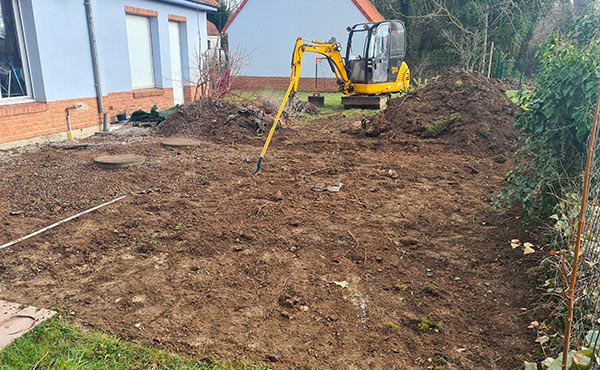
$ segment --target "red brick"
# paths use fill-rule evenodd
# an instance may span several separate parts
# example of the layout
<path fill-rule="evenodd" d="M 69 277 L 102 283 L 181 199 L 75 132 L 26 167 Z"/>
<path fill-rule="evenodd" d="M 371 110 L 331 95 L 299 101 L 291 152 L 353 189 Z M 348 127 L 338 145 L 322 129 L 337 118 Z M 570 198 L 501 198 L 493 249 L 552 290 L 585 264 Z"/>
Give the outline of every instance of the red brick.
<path fill-rule="evenodd" d="M 233 82 L 235 89 L 246 90 L 287 90 L 290 84 L 290 77 L 271 77 L 249 76 L 238 76 Z M 338 92 L 339 88 L 335 78 L 328 78 L 326 79 L 319 79 L 319 92 Z M 314 78 L 300 78 L 298 88 L 299 91 L 305 91 L 314 92 L 315 88 L 315 82 Z"/>
<path fill-rule="evenodd" d="M 127 14 L 144 16 L 151 17 L 156 17 L 158 16 L 158 12 L 151 10 L 126 6 L 125 9 L 125 13 Z"/>
<path fill-rule="evenodd" d="M 183 16 L 174 15 L 169 13 L 168 18 L 170 21 L 183 22 L 187 22 L 187 18 Z"/>

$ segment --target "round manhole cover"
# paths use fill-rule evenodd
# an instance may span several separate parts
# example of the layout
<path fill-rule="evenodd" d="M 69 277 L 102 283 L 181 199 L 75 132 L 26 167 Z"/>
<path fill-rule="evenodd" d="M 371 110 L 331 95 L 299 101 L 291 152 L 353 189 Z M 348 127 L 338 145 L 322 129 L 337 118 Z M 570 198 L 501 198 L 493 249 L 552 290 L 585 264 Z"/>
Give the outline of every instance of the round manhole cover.
<path fill-rule="evenodd" d="M 131 166 L 140 164 L 145 161 L 145 157 L 137 155 L 129 154 L 120 154 L 118 155 L 108 155 L 96 157 L 93 161 L 102 168 L 112 169 L 117 168 L 125 168 Z"/>
<path fill-rule="evenodd" d="M 28 330 L 34 326 L 36 321 L 33 317 L 29 316 L 19 315 L 15 315 L 4 321 L 0 325 L 0 337 L 5 336 L 12 336 L 17 335 L 24 332 Z"/>
<path fill-rule="evenodd" d="M 162 139 L 161 143 L 163 146 L 180 148 L 189 147 L 196 147 L 200 145 L 200 142 L 196 140 L 187 138 L 168 138 L 163 140 Z"/>

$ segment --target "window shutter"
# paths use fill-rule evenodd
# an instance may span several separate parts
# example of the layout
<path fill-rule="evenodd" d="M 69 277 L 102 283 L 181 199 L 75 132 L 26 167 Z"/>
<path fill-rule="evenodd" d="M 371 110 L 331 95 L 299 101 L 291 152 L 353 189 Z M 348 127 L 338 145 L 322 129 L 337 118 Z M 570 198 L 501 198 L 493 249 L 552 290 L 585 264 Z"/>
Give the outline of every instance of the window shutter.
<path fill-rule="evenodd" d="M 126 17 L 128 44 L 132 83 L 133 89 L 154 88 L 155 84 L 152 47 L 152 42 L 150 26 L 150 19 L 146 17 L 127 14 Z"/>

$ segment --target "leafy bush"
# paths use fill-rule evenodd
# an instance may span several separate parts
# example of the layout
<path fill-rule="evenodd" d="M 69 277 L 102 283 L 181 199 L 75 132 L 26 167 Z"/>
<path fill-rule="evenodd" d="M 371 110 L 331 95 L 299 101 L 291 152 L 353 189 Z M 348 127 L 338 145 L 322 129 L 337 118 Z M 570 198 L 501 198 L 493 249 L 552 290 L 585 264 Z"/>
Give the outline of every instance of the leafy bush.
<path fill-rule="evenodd" d="M 586 144 L 592 125 L 598 84 L 600 83 L 600 16 L 592 16 L 584 15 L 570 25 L 570 32 L 564 35 L 557 34 L 550 37 L 538 53 L 541 65 L 536 81 L 536 90 L 521 101 L 524 111 L 516 118 L 516 127 L 522 135 L 522 141 L 515 157 L 517 165 L 515 172 L 509 172 L 506 179 L 512 184 L 506 191 L 496 197 L 497 205 L 519 202 L 530 215 L 536 213 L 543 217 L 550 215 L 556 203 L 556 197 L 561 198 L 564 185 L 582 173 L 586 150 Z"/>

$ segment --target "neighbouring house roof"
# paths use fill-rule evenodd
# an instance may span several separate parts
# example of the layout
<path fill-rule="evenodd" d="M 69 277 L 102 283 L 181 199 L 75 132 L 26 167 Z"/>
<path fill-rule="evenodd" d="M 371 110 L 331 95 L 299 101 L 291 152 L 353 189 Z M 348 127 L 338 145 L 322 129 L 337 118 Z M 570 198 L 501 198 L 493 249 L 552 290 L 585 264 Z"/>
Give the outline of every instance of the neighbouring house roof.
<path fill-rule="evenodd" d="M 219 34 L 218 28 L 217 28 L 215 24 L 209 21 L 207 21 L 207 32 L 209 36 L 218 36 Z"/>
<path fill-rule="evenodd" d="M 353 2 L 359 9 L 368 20 L 370 22 L 383 21 L 385 19 L 370 1 L 371 0 L 352 0 Z"/>
<path fill-rule="evenodd" d="M 370 1 L 371 0 L 352 0 L 352 1 L 366 18 L 369 22 L 382 21 L 386 19 L 384 18 Z M 233 21 L 242 10 L 248 1 L 249 0 L 243 0 L 243 1 L 236 11 L 231 17 L 226 25 L 223 30 L 223 32 L 226 32 L 228 28 Z"/>

